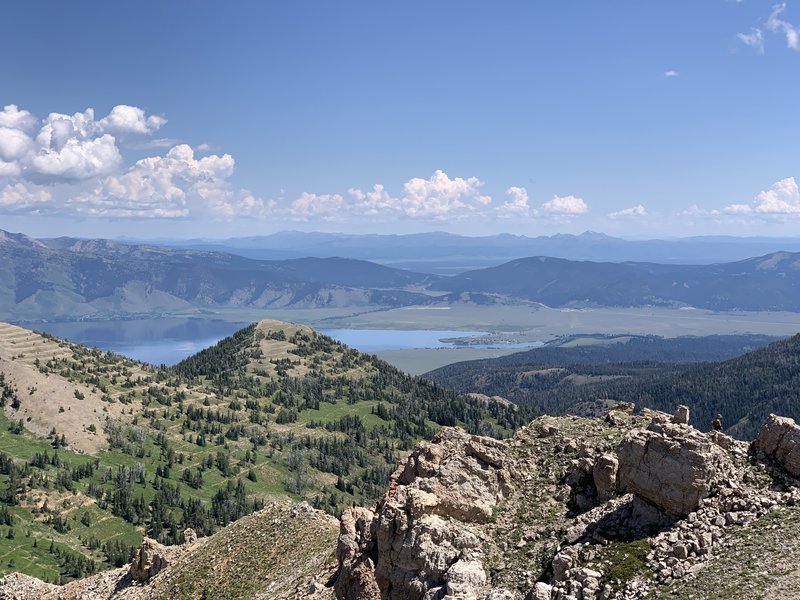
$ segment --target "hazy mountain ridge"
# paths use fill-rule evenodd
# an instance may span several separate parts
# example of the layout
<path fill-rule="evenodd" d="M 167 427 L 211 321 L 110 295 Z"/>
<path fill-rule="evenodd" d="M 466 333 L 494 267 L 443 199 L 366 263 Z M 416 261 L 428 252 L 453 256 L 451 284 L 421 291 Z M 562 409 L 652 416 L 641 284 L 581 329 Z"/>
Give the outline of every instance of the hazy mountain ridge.
<path fill-rule="evenodd" d="M 39 241 L 20 234 L 3 234 L 0 250 L 0 318 L 18 321 L 42 319 L 108 318 L 154 314 L 184 314 L 217 308 L 319 308 L 342 307 L 396 308 L 413 305 L 465 303 L 488 305 L 499 303 L 540 303 L 552 307 L 626 307 L 655 306 L 754 311 L 800 311 L 800 253 L 779 252 L 731 263 L 692 265 L 576 261 L 542 256 L 516 259 L 494 267 L 473 270 L 449 277 L 407 271 L 352 258 L 296 258 L 284 260 L 258 260 L 223 252 L 100 240 L 56 239 Z M 598 235 L 583 234 L 591 241 Z M 412 251 L 426 248 L 422 243 Z"/>
<path fill-rule="evenodd" d="M 260 259 L 281 259 L 308 256 L 343 256 L 379 262 L 409 269 L 435 273 L 458 273 L 470 269 L 469 265 L 485 267 L 497 265 L 522 256 L 549 256 L 573 260 L 589 260 L 614 262 L 637 261 L 679 264 L 706 264 L 735 261 L 782 250 L 800 252 L 800 238 L 772 238 L 720 236 L 703 236 L 673 239 L 627 240 L 591 231 L 580 234 L 560 234 L 529 237 L 523 235 L 503 234 L 472 237 L 442 232 L 384 235 L 283 231 L 271 235 L 217 240 L 159 241 L 165 245 L 224 251 Z"/>
<path fill-rule="evenodd" d="M 289 261 L 258 261 L 230 254 L 147 245 L 128 245 L 106 240 L 78 240 L 62 238 L 40 242 L 27 237 L 8 235 L 0 249 L 0 318 L 15 320 L 117 316 L 134 314 L 192 312 L 200 308 L 218 306 L 287 307 L 308 307 L 424 304 L 430 300 L 428 296 L 404 288 L 419 288 L 435 280 L 433 276 L 403 271 L 350 259 L 300 259 Z"/>
<path fill-rule="evenodd" d="M 466 272 L 442 281 L 437 286 L 454 293 L 475 292 L 502 294 L 555 307 L 592 305 L 629 307 L 648 305 L 697 307 L 715 310 L 800 311 L 800 253 L 779 252 L 733 263 L 706 265 L 664 265 L 652 263 L 607 263 L 584 261 L 572 261 L 548 257 L 534 257 L 515 260 L 496 267 Z"/>

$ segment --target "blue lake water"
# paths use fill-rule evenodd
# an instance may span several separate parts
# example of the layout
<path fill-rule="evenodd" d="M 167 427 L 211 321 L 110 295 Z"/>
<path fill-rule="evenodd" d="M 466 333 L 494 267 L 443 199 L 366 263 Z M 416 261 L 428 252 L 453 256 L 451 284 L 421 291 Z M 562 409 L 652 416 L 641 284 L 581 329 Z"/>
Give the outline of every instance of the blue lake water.
<path fill-rule="evenodd" d="M 487 332 L 473 331 L 431 330 L 390 330 L 356 329 L 321 329 L 320 332 L 358 350 L 365 352 L 376 352 L 388 350 L 393 350 L 427 348 L 524 348 L 540 346 L 541 342 L 483 344 L 479 343 L 456 343 L 448 340 L 488 335 Z"/>
<path fill-rule="evenodd" d="M 174 365 L 187 357 L 215 344 L 221 339 L 248 325 L 246 322 L 231 322 L 214 319 L 192 318 L 156 318 L 133 320 L 60 322 L 38 323 L 24 326 L 78 343 L 108 351 L 153 364 Z M 424 348 L 526 348 L 542 345 L 538 342 L 529 343 L 459 344 L 444 340 L 488 335 L 479 331 L 425 330 L 323 329 L 320 332 L 361 351 L 371 353 L 383 351 Z"/>
<path fill-rule="evenodd" d="M 153 364 L 174 365 L 187 357 L 215 344 L 221 339 L 230 335 L 249 324 L 248 323 L 196 318 L 162 318 L 156 319 L 38 323 L 24 326 L 78 343 L 108 351 Z"/>

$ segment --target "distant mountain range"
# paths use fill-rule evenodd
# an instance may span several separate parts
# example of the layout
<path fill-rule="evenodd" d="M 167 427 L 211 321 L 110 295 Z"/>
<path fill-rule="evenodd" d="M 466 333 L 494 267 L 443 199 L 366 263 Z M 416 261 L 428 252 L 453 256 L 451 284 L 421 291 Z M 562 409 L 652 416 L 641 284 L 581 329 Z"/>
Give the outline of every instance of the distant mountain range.
<path fill-rule="evenodd" d="M 494 267 L 467 271 L 451 277 L 414 272 L 352 258 L 310 257 L 275 260 L 260 260 L 217 251 L 70 238 L 42 240 L 0 231 L 0 319 L 19 321 L 45 319 L 106 318 L 137 315 L 179 314 L 223 307 L 284 308 L 357 307 L 385 308 L 463 302 L 478 304 L 529 302 L 555 307 L 632 306 L 694 307 L 715 310 L 800 311 L 800 253 L 779 252 L 735 262 L 707 265 L 682 265 L 635 262 L 602 262 L 576 261 L 542 256 L 516 259 Z"/>
<path fill-rule="evenodd" d="M 281 261 L 259 261 L 225 253 L 147 245 L 130 245 L 107 240 L 80 240 L 69 238 L 42 240 L 0 231 L 0 319 L 20 320 L 117 316 L 139 314 L 172 314 L 205 307 L 267 307 L 398 306 L 427 303 L 431 297 L 409 288 L 419 289 L 434 284 L 439 278 L 351 259 L 331 258 L 310 258 Z"/>
<path fill-rule="evenodd" d="M 602 263 L 541 257 L 519 259 L 496 267 L 466 272 L 436 283 L 439 288 L 456 294 L 491 293 L 542 303 L 549 306 L 621 306 L 626 307 L 647 305 L 686 306 L 716 310 L 800 311 L 800 253 L 777 252 L 766 256 L 730 263 L 707 265 L 666 265 L 633 262 L 617 263 Z"/>
<path fill-rule="evenodd" d="M 800 252 L 800 238 L 787 238 L 708 236 L 661 240 L 626 240 L 590 231 L 578 235 L 566 234 L 531 237 L 507 234 L 473 237 L 440 232 L 401 235 L 351 234 L 286 231 L 264 236 L 212 240 L 160 241 L 162 245 L 226 252 L 258 259 L 283 259 L 316 256 L 324 257 L 337 256 L 367 260 L 406 269 L 439 274 L 453 274 L 476 268 L 493 266 L 524 256 L 545 256 L 576 260 L 588 260 L 610 262 L 638 261 L 671 264 L 708 264 L 735 261 L 779 251 Z"/>

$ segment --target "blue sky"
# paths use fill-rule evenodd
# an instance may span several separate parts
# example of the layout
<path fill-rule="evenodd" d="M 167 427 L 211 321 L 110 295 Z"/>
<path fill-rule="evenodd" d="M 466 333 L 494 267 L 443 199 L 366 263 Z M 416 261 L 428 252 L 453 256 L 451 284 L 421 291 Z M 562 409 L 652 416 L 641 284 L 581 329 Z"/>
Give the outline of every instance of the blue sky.
<path fill-rule="evenodd" d="M 3 66 L 0 89 L 0 227 L 36 235 L 223 237 L 290 229 L 388 233 L 441 230 L 470 234 L 508 232 L 535 235 L 592 229 L 629 237 L 707 234 L 798 235 L 800 211 L 800 0 L 783 3 L 756 0 L 480 2 L 462 0 L 427 2 L 96 2 L 21 2 L 4 4 Z"/>

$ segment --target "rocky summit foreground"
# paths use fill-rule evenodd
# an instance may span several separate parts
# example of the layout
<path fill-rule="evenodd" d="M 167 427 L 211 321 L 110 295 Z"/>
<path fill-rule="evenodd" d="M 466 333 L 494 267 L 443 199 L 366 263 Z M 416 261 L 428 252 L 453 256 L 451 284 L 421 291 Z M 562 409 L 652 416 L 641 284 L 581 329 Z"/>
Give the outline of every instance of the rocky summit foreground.
<path fill-rule="evenodd" d="M 631 405 L 620 405 L 601 419 L 541 417 L 506 441 L 471 435 L 455 428 L 444 428 L 429 442 L 419 443 L 393 474 L 391 486 L 377 506 L 346 508 L 337 527 L 334 520 L 303 505 L 273 505 L 228 527 L 206 540 L 195 540 L 189 532 L 185 546 L 165 548 L 146 540 L 131 566 L 58 587 L 15 574 L 0 581 L 0 598 L 333 598 L 345 600 L 514 600 L 583 600 L 652 598 L 796 598 L 800 573 L 792 558 L 800 549 L 799 427 L 792 420 L 771 415 L 751 445 L 717 432 L 701 432 L 689 426 L 685 406 L 672 415 L 648 410 L 634 416 Z"/>
<path fill-rule="evenodd" d="M 648 597 L 753 598 L 762 596 L 754 582 L 722 574 L 726 558 L 737 553 L 742 532 L 750 538 L 767 531 L 761 551 L 767 551 L 767 540 L 781 540 L 780 522 L 796 523 L 800 493 L 789 470 L 794 467 L 794 440 L 800 430 L 791 420 L 772 416 L 752 446 L 718 432 L 704 433 L 689 426 L 685 406 L 672 415 L 648 411 L 636 417 L 625 404 L 604 419 L 540 418 L 506 443 L 470 435 L 456 429 L 444 429 L 429 443 L 420 444 L 394 475 L 392 486 L 375 510 L 356 508 L 347 510 L 341 520 L 337 554 L 340 570 L 336 585 L 337 597 L 343 600 L 390 599 L 430 600 L 439 598 L 468 599 L 589 600 Z M 756 550 L 748 556 L 737 555 L 741 574 L 760 560 Z"/>

